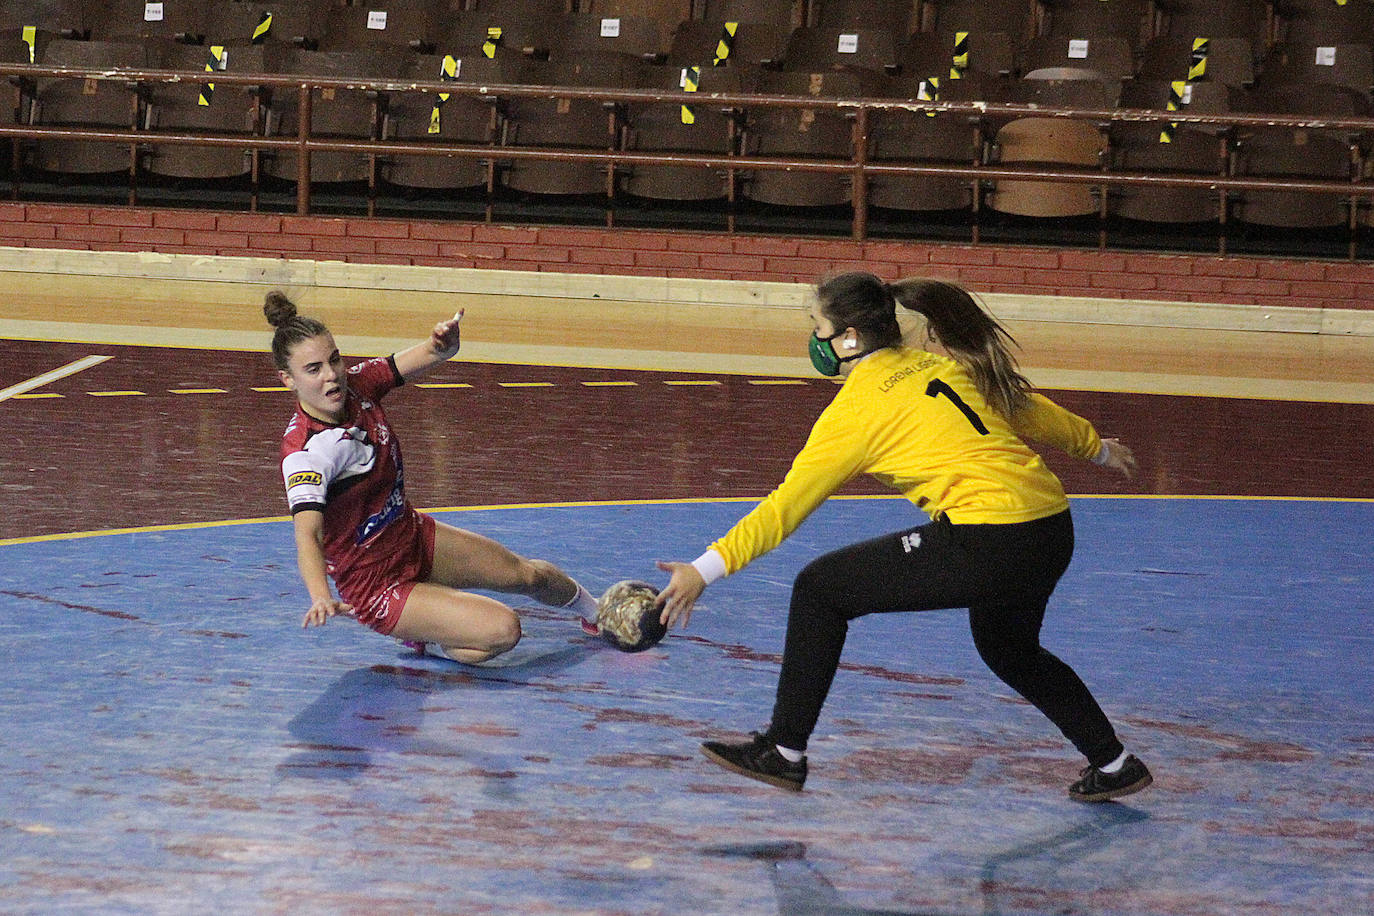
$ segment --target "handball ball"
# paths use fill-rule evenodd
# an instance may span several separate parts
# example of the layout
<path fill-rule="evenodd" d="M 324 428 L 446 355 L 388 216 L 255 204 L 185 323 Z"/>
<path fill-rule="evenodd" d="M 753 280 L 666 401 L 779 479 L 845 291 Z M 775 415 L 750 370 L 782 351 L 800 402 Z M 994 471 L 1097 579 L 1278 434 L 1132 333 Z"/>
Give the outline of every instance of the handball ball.
<path fill-rule="evenodd" d="M 634 652 L 646 650 L 659 642 L 666 634 L 666 627 L 659 621 L 661 609 L 654 604 L 659 591 L 643 581 L 625 580 L 610 586 L 598 601 L 597 624 L 601 637 L 621 651 Z"/>

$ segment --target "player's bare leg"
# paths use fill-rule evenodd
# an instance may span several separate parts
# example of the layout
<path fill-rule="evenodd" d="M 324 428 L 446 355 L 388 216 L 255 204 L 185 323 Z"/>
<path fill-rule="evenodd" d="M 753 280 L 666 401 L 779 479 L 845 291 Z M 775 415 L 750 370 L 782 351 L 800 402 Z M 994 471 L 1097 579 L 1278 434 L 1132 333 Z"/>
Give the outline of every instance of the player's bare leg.
<path fill-rule="evenodd" d="M 492 598 L 459 591 L 432 583 L 419 583 L 413 589 L 391 634 L 399 640 L 439 645 L 450 659 L 464 663 L 473 664 L 491 659 L 513 648 L 522 637 L 519 617 L 507 606 Z"/>
<path fill-rule="evenodd" d="M 434 556 L 430 581 L 460 589 L 478 588 L 524 595 L 551 607 L 567 608 L 577 614 L 581 620 L 596 619 L 596 599 L 559 568 L 548 561 L 522 557 L 494 540 L 469 531 L 438 523 L 436 527 Z"/>

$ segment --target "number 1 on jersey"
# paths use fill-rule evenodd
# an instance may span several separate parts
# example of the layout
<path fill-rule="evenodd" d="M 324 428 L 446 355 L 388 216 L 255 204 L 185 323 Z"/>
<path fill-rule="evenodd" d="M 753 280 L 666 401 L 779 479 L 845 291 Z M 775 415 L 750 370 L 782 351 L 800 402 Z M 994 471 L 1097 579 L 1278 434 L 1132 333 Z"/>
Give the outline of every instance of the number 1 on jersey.
<path fill-rule="evenodd" d="M 980 435 L 988 435 L 988 429 L 981 419 L 948 384 L 939 379 L 934 379 L 929 382 L 925 392 L 927 396 L 934 398 L 944 395 L 961 411 Z"/>

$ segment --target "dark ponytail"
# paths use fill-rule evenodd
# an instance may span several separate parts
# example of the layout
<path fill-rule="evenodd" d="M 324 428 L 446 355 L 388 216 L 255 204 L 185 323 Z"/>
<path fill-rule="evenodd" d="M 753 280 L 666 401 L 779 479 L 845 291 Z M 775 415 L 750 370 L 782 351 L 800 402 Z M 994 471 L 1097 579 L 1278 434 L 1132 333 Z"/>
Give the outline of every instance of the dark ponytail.
<path fill-rule="evenodd" d="M 274 290 L 266 295 L 263 310 L 267 320 L 276 329 L 273 337 L 272 350 L 275 363 L 278 369 L 284 371 L 288 369 L 290 355 L 295 346 L 304 340 L 329 332 L 326 326 L 318 320 L 298 315 L 296 306 L 282 292 Z"/>
<path fill-rule="evenodd" d="M 1009 418 L 1028 405 L 1033 386 L 1020 371 L 1012 349 L 1016 344 L 1014 338 L 989 314 L 981 307 L 968 291 L 955 284 L 936 280 L 914 278 L 900 281 L 888 287 L 897 303 L 924 316 L 935 339 L 969 372 L 976 387 L 990 405 L 1003 416 Z"/>

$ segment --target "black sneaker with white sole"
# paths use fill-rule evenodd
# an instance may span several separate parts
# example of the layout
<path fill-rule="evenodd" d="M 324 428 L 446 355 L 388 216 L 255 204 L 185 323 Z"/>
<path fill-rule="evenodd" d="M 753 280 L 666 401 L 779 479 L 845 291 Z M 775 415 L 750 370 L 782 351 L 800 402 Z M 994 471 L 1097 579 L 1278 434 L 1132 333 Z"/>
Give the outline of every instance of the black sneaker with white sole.
<path fill-rule="evenodd" d="M 758 732 L 752 734 L 750 742 L 732 743 L 709 741 L 702 744 L 703 753 L 709 759 L 727 769 L 748 777 L 791 791 L 801 791 L 807 775 L 807 765 L 806 758 L 794 763 L 788 760 L 779 753 L 774 742 Z"/>
<path fill-rule="evenodd" d="M 1080 778 L 1069 787 L 1069 798 L 1083 802 L 1101 802 L 1135 793 L 1149 786 L 1152 782 L 1152 775 L 1144 764 L 1133 755 L 1128 755 L 1121 769 L 1115 773 L 1107 773 L 1098 768 L 1090 766 L 1080 771 Z"/>

